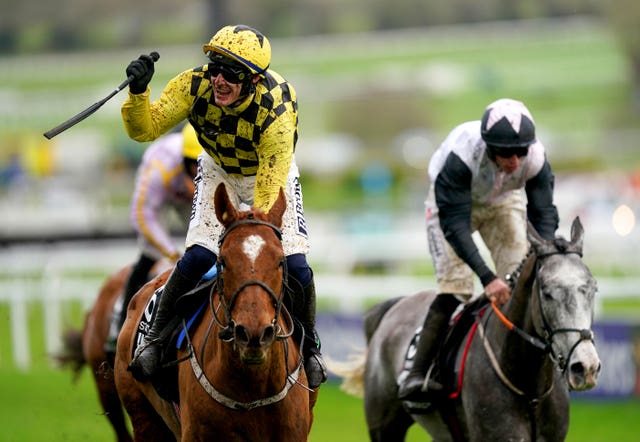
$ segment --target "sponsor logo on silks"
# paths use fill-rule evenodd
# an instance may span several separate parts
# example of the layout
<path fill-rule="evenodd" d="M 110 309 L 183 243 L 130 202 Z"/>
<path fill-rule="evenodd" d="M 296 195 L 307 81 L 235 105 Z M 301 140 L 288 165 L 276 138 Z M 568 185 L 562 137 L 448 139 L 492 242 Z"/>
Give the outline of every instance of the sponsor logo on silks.
<path fill-rule="evenodd" d="M 198 197 L 200 192 L 200 185 L 203 179 L 202 176 L 202 167 L 200 159 L 198 161 L 198 171 L 196 176 L 194 179 L 194 183 L 195 187 L 194 194 L 192 201 L 192 205 L 190 217 L 190 221 L 193 221 L 196 216 L 197 206 Z"/>
<path fill-rule="evenodd" d="M 304 213 L 302 201 L 302 192 L 301 185 L 298 178 L 296 176 L 294 185 L 295 211 L 296 222 L 298 233 L 299 233 L 306 237 L 308 236 L 306 222 L 304 217 Z"/>

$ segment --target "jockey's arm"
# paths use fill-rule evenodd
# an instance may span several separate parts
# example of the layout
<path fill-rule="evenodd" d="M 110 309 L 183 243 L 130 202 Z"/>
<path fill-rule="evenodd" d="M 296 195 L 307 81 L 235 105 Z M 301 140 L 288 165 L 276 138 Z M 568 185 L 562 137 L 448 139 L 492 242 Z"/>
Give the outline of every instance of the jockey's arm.
<path fill-rule="evenodd" d="M 546 161 L 538 174 L 526 182 L 525 187 L 527 198 L 527 215 L 529 220 L 540 235 L 544 238 L 550 240 L 554 239 L 556 230 L 558 229 L 559 217 L 556 206 L 553 203 L 554 177 L 552 170 L 549 163 Z"/>
<path fill-rule="evenodd" d="M 185 71 L 172 79 L 163 90 L 158 100 L 150 103 L 150 88 L 140 94 L 130 93 L 120 109 L 124 125 L 129 137 L 139 142 L 153 141 L 187 118 L 193 99 L 188 93 L 191 80 L 191 71 Z"/>
<path fill-rule="evenodd" d="M 467 165 L 454 153 L 450 153 L 443 168 L 438 175 L 435 182 L 435 195 L 438 208 L 440 225 L 445 237 L 456 253 L 478 275 L 484 287 L 497 278 L 495 274 L 484 261 L 472 237 L 471 220 L 472 197 L 471 192 L 471 172 Z"/>
<path fill-rule="evenodd" d="M 273 122 L 262 135 L 260 145 L 257 150 L 259 162 L 254 193 L 254 205 L 268 212 L 278 196 L 280 188 L 286 189 L 288 176 L 292 161 L 294 149 L 295 115 L 288 113 L 284 113 Z"/>

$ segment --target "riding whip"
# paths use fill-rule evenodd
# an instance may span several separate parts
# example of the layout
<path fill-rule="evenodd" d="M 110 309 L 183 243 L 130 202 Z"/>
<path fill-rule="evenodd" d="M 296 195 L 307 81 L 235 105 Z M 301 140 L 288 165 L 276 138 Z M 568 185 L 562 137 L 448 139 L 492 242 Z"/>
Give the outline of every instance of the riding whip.
<path fill-rule="evenodd" d="M 118 93 L 136 79 L 134 75 L 129 75 L 127 79 L 120 84 L 117 88 L 104 98 L 61 124 L 44 133 L 44 136 L 48 139 L 50 139 L 64 131 L 70 128 L 94 113 L 104 104 Z M 158 52 L 153 51 L 149 55 L 155 63 L 160 57 Z"/>

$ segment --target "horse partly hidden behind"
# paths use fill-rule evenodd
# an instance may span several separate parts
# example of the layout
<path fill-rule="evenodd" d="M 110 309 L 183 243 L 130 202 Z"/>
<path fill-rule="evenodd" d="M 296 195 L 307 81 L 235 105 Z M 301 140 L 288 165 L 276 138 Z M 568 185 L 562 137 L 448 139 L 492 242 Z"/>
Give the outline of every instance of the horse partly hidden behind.
<path fill-rule="evenodd" d="M 528 231 L 531 251 L 514 275 L 515 279 L 511 298 L 501 309 L 487 302 L 477 303 L 468 325 L 461 333 L 457 344 L 448 356 L 444 345 L 439 361 L 447 390 L 432 404 L 422 404 L 424 408 L 418 412 L 418 404 L 404 403 L 397 398 L 398 378 L 406 374 L 408 350 L 436 293 L 429 291 L 380 303 L 368 311 L 365 317 L 366 351 L 346 362 L 332 362 L 328 367 L 343 378 L 342 388 L 353 394 L 364 394 L 365 414 L 371 441 L 403 441 L 409 427 L 416 422 L 425 429 L 435 441 L 563 441 L 567 435 L 569 422 L 569 390 L 583 391 L 594 387 L 601 367 L 591 329 L 597 283 L 582 260 L 583 228 L 577 217 L 572 224 L 570 242 L 563 239 L 545 240 L 529 224 Z"/>
<path fill-rule="evenodd" d="M 87 313 L 82 330 L 67 329 L 62 337 L 63 345 L 63 350 L 54 357 L 64 367 L 70 367 L 74 373 L 74 382 L 78 379 L 82 369 L 86 364 L 91 370 L 101 407 L 115 434 L 118 442 L 129 442 L 133 440 L 128 428 L 124 410 L 118 396 L 112 369 L 103 348 L 109 332 L 111 315 L 117 303 L 122 303 L 122 295 L 133 265 L 128 265 L 110 275 L 100 289 L 92 309 Z M 150 273 L 156 275 L 166 269 L 170 263 L 164 260 L 157 263 Z"/>
<path fill-rule="evenodd" d="M 205 294 L 200 318 L 191 325 L 183 325 L 184 343 L 172 352 L 174 364 L 168 363 L 161 378 L 146 382 L 138 382 L 127 369 L 138 341 L 137 333 L 143 316 L 150 316 L 150 301 L 165 282 L 169 272 L 164 273 L 143 287 L 130 302 L 127 318 L 119 337 L 115 365 L 115 376 L 118 393 L 130 418 L 136 440 L 171 441 L 199 441 L 203 440 L 297 442 L 306 441 L 311 428 L 317 392 L 308 389 L 299 342 L 293 339 L 293 321 L 284 304 L 286 265 L 279 229 L 286 206 L 283 190 L 267 215 L 256 208 L 239 212 L 232 204 L 225 187 L 222 183 L 215 192 L 216 216 L 226 230 L 220 240 L 217 278 Z M 157 390 L 154 386 L 165 386 Z"/>

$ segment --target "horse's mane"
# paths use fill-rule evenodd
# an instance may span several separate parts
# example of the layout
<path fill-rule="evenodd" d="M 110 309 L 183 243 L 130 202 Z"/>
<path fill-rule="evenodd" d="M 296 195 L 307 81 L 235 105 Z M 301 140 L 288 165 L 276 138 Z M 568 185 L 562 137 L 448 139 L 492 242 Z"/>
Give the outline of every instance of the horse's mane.
<path fill-rule="evenodd" d="M 535 254 L 533 248 L 530 248 L 526 255 L 515 270 L 509 275 L 508 280 L 511 290 L 514 291 L 519 282 L 529 279 L 533 270 L 533 264 L 535 261 Z"/>

